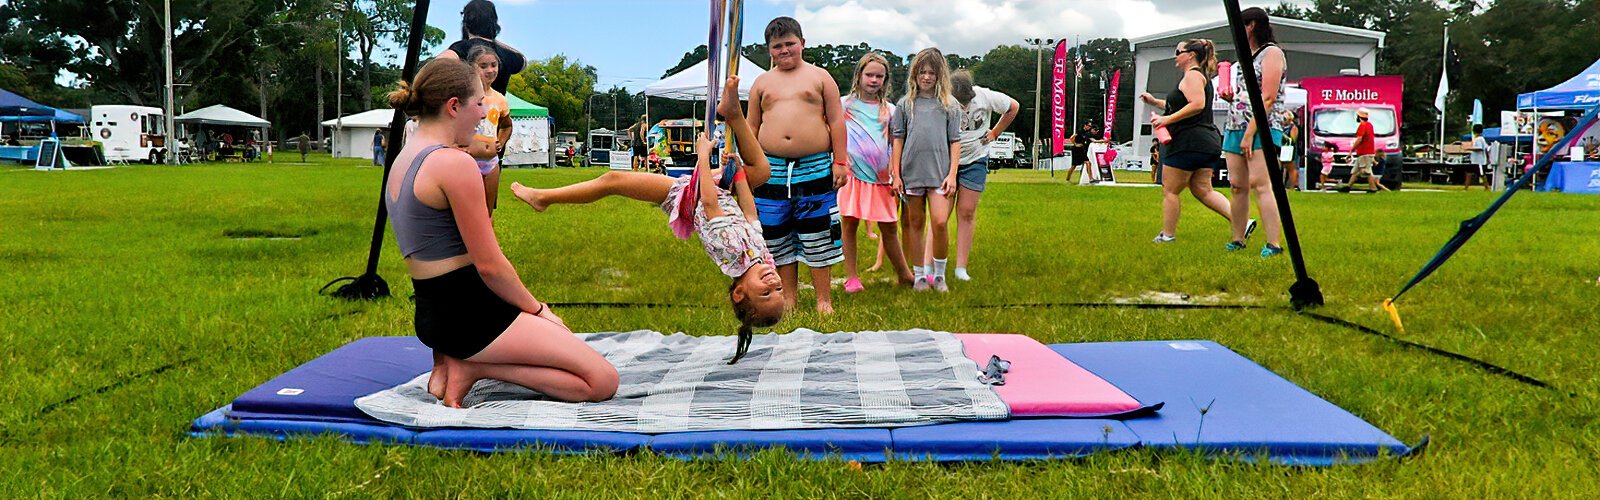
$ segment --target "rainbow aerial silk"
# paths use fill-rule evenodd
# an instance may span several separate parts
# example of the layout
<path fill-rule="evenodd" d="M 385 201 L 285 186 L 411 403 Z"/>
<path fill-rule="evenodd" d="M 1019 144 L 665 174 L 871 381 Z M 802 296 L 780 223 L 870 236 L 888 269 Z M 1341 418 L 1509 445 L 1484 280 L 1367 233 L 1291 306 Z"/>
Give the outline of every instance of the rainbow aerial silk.
<path fill-rule="evenodd" d="M 707 94 L 704 135 L 714 138 L 717 114 L 716 110 L 722 82 L 720 61 L 726 49 L 728 60 L 729 75 L 737 75 L 742 34 L 743 14 L 742 0 L 710 0 L 710 28 L 708 34 Z M 678 214 L 671 222 L 670 226 L 675 236 L 681 239 L 688 239 L 695 231 L 695 220 L 694 213 L 700 194 L 700 169 L 696 168 L 690 176 L 689 188 L 681 191 L 677 208 Z M 726 46 L 722 44 L 725 24 L 727 28 Z"/>

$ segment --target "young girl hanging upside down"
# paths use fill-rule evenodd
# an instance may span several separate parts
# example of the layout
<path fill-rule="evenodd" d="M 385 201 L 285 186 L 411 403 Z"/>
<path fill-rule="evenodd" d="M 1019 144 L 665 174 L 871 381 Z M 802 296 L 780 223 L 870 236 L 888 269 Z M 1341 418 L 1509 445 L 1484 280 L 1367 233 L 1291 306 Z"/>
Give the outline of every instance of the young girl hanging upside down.
<path fill-rule="evenodd" d="M 724 117 L 728 130 L 735 140 L 744 167 L 740 168 L 729 157 L 720 172 L 710 171 L 710 155 L 714 153 L 712 143 L 702 135 L 697 142 L 698 160 L 695 175 L 677 178 L 653 173 L 610 171 L 595 179 L 554 189 L 533 189 L 514 182 L 511 189 L 517 197 L 539 212 L 554 204 L 586 204 L 611 196 L 621 196 L 660 205 L 677 235 L 686 240 L 691 233 L 698 233 L 707 253 L 733 282 L 728 292 L 735 315 L 740 322 L 738 348 L 730 363 L 739 361 L 748 348 L 753 328 L 771 327 L 782 319 L 785 306 L 781 282 L 763 238 L 751 188 L 765 183 L 770 174 L 770 167 L 764 153 L 746 121 L 739 101 L 737 76 L 729 76 L 716 111 Z M 681 203 L 697 203 L 688 219 L 683 217 L 690 210 Z"/>

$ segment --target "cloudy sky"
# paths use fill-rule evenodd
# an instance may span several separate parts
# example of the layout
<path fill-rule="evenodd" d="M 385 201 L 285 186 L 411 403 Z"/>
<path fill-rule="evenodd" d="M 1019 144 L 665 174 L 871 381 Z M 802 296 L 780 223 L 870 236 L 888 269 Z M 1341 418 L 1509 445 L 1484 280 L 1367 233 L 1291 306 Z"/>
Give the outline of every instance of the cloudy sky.
<path fill-rule="evenodd" d="M 931 46 L 962 55 L 979 55 L 1000 44 L 1020 44 L 1028 37 L 1136 37 L 1224 19 L 1220 1 L 1188 0 L 746 0 L 746 43 L 758 43 L 767 20 L 786 14 L 800 20 L 809 44 L 853 44 L 861 42 L 903 54 Z M 500 37 L 536 60 L 562 53 L 598 69 L 601 89 L 618 85 L 637 90 L 677 63 L 684 53 L 705 42 L 709 18 L 709 0 L 495 0 L 503 31 Z M 460 10 L 467 0 L 434 0 L 428 18 L 431 25 L 445 29 L 451 41 L 459 37 Z M 1278 2 L 1243 0 L 1243 5 L 1272 5 Z"/>

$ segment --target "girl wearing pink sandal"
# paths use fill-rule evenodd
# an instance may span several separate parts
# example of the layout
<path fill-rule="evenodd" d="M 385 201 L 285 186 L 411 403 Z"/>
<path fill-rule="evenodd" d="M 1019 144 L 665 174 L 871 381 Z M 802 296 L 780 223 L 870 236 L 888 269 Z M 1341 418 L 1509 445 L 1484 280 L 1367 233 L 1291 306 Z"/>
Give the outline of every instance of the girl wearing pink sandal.
<path fill-rule="evenodd" d="M 896 224 L 898 220 L 898 200 L 891 188 L 896 173 L 890 170 L 889 122 L 896 107 L 888 101 L 888 61 L 880 54 L 868 53 L 856 64 L 850 93 L 842 98 L 850 165 L 852 175 L 838 192 L 838 205 L 842 221 L 842 242 L 847 279 L 843 289 L 848 293 L 860 292 L 865 288 L 858 276 L 857 229 L 861 221 L 878 222 L 881 248 L 886 251 L 902 285 L 913 284 L 913 277 L 898 239 Z"/>

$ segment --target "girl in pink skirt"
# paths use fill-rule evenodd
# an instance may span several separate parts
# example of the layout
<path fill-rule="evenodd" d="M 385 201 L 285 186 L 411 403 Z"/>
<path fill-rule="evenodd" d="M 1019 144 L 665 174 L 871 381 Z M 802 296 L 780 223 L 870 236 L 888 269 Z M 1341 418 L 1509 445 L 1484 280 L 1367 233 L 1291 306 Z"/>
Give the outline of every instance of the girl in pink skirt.
<path fill-rule="evenodd" d="M 865 289 L 858 275 L 856 243 L 858 226 L 861 221 L 878 222 L 881 248 L 885 250 L 902 286 L 913 284 L 913 275 L 908 266 L 897 235 L 898 199 L 892 191 L 893 173 L 890 169 L 889 123 L 896 107 L 886 99 L 889 90 L 887 60 L 876 52 L 864 55 L 855 66 L 850 93 L 842 98 L 850 164 L 852 175 L 838 192 L 839 212 L 842 218 L 842 242 L 847 280 L 843 289 L 848 293 L 856 293 Z"/>

